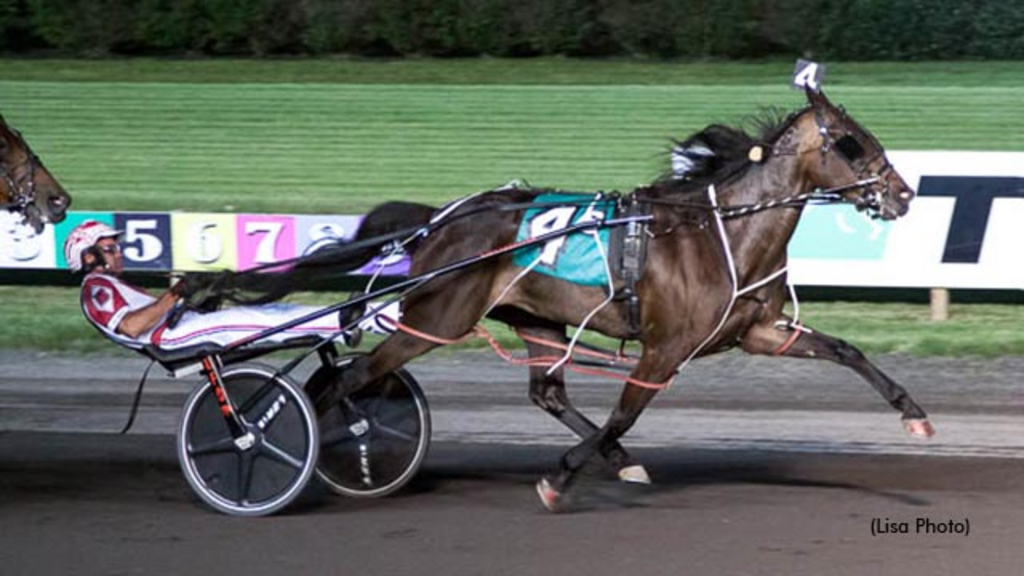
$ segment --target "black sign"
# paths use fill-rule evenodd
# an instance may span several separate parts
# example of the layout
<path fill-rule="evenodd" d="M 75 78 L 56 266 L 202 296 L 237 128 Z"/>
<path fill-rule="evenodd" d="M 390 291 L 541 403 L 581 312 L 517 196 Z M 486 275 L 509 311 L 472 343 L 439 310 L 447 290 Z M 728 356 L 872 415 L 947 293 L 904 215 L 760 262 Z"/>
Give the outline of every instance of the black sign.
<path fill-rule="evenodd" d="M 1014 177 L 942 176 L 922 176 L 917 194 L 922 197 L 952 197 L 956 199 L 942 259 L 942 263 L 978 263 L 986 231 L 993 200 L 997 198 L 1024 198 L 1024 178 Z"/>
<path fill-rule="evenodd" d="M 123 213 L 114 215 L 114 228 L 124 231 L 121 242 L 126 270 L 167 270 L 171 268 L 172 253 L 170 240 L 171 236 L 170 215 L 165 213 Z"/>

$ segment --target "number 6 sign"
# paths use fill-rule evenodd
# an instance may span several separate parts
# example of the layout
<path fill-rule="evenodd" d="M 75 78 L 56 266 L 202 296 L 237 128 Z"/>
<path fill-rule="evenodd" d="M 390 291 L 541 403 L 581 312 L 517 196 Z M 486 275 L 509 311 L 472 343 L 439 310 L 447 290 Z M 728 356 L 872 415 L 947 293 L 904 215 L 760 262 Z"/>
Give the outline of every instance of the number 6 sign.
<path fill-rule="evenodd" d="M 171 223 L 173 242 L 173 267 L 178 270 L 211 270 L 234 269 L 237 261 L 235 232 L 236 228 L 236 216 L 227 214 L 194 213 L 192 214 L 172 214 Z"/>

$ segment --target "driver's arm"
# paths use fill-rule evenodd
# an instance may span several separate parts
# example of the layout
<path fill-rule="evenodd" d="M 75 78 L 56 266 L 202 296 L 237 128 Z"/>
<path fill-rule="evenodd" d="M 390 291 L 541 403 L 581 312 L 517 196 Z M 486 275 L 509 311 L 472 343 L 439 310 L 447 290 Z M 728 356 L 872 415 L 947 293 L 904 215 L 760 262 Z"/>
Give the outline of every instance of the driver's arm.
<path fill-rule="evenodd" d="M 128 313 L 117 326 L 117 332 L 132 338 L 137 338 L 160 323 L 175 305 L 179 297 L 171 291 L 167 291 L 151 304 L 145 307 Z"/>

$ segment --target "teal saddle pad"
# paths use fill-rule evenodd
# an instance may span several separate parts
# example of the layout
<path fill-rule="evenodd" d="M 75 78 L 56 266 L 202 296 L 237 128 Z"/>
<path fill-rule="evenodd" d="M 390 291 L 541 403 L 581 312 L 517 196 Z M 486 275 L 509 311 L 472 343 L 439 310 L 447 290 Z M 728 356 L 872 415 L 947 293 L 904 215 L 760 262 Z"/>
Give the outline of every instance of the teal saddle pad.
<path fill-rule="evenodd" d="M 609 283 L 607 262 L 610 232 L 610 228 L 593 228 L 560 236 L 543 243 L 518 249 L 513 253 L 513 263 L 518 266 L 529 267 L 539 260 L 532 270 L 537 272 L 577 284 L 592 286 L 605 286 Z M 592 194 L 546 193 L 537 196 L 534 201 L 535 206 L 527 209 L 518 229 L 517 242 L 522 241 L 593 220 L 606 220 L 614 216 L 615 200 Z"/>

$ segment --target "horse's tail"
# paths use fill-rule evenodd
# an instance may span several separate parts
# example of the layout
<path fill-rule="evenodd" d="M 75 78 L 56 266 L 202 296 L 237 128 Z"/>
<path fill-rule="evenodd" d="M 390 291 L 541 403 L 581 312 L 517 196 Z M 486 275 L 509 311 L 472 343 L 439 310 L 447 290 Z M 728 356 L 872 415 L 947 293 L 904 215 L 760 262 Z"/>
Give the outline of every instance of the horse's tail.
<path fill-rule="evenodd" d="M 410 253 L 414 251 L 422 237 L 415 234 L 429 224 L 437 209 L 425 204 L 397 201 L 392 201 L 380 205 L 371 210 L 361 223 L 353 242 L 370 241 L 376 238 L 386 238 L 385 243 L 393 241 L 403 242 L 409 240 L 404 246 L 405 250 Z"/>
<path fill-rule="evenodd" d="M 287 270 L 276 272 L 245 271 L 220 273 L 213 278 L 207 290 L 211 297 L 225 299 L 242 304 L 262 304 L 279 300 L 289 294 L 323 284 L 325 279 L 350 273 L 367 264 L 389 244 L 400 243 L 405 251 L 412 254 L 421 239 L 417 233 L 427 225 L 436 210 L 429 205 L 406 202 L 387 202 L 372 209 L 365 217 L 352 240 L 332 243 L 294 261 Z"/>

